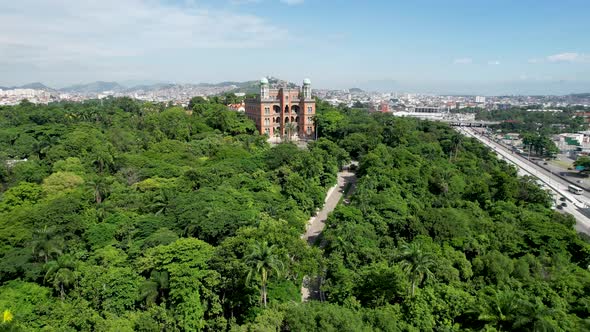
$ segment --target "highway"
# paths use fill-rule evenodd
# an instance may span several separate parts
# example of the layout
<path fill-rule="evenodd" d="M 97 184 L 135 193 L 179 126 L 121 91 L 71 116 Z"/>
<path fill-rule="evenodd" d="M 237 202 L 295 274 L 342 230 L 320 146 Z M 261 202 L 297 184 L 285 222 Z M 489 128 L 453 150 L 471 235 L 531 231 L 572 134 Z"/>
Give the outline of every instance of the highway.
<path fill-rule="evenodd" d="M 569 183 L 558 176 L 547 171 L 499 144 L 493 141 L 488 138 L 477 133 L 472 128 L 459 127 L 458 131 L 467 136 L 475 138 L 487 146 L 494 150 L 499 157 L 516 166 L 519 170 L 519 174 L 528 174 L 538 179 L 542 182 L 555 193 L 561 197 L 565 197 L 568 202 L 567 206 L 563 207 L 563 210 L 573 215 L 576 220 L 576 224 L 575 228 L 578 232 L 582 232 L 590 235 L 590 219 L 583 215 L 578 209 L 590 206 L 590 198 L 583 195 L 576 195 L 568 191 L 568 187 Z"/>

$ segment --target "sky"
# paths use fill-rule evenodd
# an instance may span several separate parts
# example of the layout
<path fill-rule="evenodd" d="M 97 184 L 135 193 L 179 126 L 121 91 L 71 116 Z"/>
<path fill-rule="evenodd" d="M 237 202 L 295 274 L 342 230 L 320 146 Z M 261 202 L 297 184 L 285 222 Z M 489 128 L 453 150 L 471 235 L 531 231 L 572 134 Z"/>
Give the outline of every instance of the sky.
<path fill-rule="evenodd" d="M 256 80 L 263 76 L 273 76 L 295 82 L 310 78 L 315 88 L 360 88 L 404 92 L 475 94 L 562 94 L 590 91 L 590 0 L 236 0 L 0 0 L 0 86 L 11 86 L 40 81 L 54 88 L 95 81 L 188 83 Z"/>

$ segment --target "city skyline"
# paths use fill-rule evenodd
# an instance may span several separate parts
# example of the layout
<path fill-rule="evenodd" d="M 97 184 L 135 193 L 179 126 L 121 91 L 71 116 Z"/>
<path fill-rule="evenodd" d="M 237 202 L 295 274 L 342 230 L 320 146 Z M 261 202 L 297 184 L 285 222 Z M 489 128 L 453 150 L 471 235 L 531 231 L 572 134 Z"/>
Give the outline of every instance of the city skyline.
<path fill-rule="evenodd" d="M 371 2 L 300 0 L 155 1 L 133 0 L 122 3 L 112 0 L 95 3 L 82 3 L 69 0 L 57 0 L 49 4 L 34 0 L 0 3 L 0 30 L 0 86 L 13 86 L 39 81 L 55 88 L 94 81 L 158 81 L 188 83 L 253 80 L 267 74 L 296 82 L 303 76 L 311 77 L 316 88 L 344 88 L 359 87 L 369 90 L 385 90 L 448 94 L 563 94 L 590 91 L 590 48 L 585 31 L 590 30 L 590 23 L 584 17 L 590 5 L 581 1 L 491 1 L 485 4 L 466 1 Z"/>

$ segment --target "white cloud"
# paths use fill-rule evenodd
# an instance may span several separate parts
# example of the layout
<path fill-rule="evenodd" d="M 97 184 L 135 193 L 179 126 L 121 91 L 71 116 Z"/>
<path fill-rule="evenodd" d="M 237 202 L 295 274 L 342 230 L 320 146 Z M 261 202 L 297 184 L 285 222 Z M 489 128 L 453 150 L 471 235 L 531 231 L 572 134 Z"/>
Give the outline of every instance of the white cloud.
<path fill-rule="evenodd" d="M 496 60 L 490 60 L 492 61 L 488 61 L 488 65 L 500 65 L 500 61 Z"/>
<path fill-rule="evenodd" d="M 31 0 L 0 1 L 0 64 L 26 63 L 49 67 L 58 63 L 74 62 L 96 68 L 95 64 L 116 57 L 131 57 L 162 52 L 171 52 L 175 54 L 198 52 L 202 49 L 227 49 L 262 48 L 276 41 L 288 39 L 289 35 L 286 30 L 276 26 L 257 16 L 221 10 L 207 8 L 188 0 L 177 6 L 168 5 L 156 0 L 108 0 L 94 1 L 60 0 L 45 1 Z"/>
<path fill-rule="evenodd" d="M 567 53 L 563 53 L 552 55 L 547 57 L 548 62 L 573 62 L 571 63 L 578 62 L 590 62 L 590 55 L 581 54 L 573 52 L 565 52 Z"/>
<path fill-rule="evenodd" d="M 470 58 L 466 58 L 468 57 L 464 58 L 459 58 L 454 60 L 453 63 L 456 64 L 470 64 L 474 61 Z"/>
<path fill-rule="evenodd" d="M 304 3 L 304 0 L 280 0 L 281 2 L 286 4 L 289 5 L 298 5 Z"/>
<path fill-rule="evenodd" d="M 558 63 L 562 62 L 571 63 L 590 63 L 590 55 L 573 52 L 566 52 L 562 53 L 551 55 L 544 58 L 532 58 L 527 61 L 532 64 L 545 63 L 547 62 L 552 63 Z"/>

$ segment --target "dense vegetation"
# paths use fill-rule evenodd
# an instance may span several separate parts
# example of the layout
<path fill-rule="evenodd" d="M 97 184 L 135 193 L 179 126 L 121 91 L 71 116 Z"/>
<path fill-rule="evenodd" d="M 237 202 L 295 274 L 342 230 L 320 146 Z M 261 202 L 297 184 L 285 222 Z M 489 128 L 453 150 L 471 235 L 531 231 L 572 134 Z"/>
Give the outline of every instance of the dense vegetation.
<path fill-rule="evenodd" d="M 588 129 L 587 123 L 585 123 L 583 118 L 576 116 L 577 112 L 589 111 L 582 107 L 571 107 L 567 108 L 560 108 L 564 112 L 548 112 L 528 111 L 527 108 L 514 108 L 502 110 L 494 110 L 490 111 L 482 109 L 473 109 L 477 120 L 500 121 L 501 123 L 495 127 L 505 132 L 526 133 L 533 133 L 547 137 L 554 134 L 575 132 Z M 530 108 L 537 109 L 542 108 L 541 106 L 531 106 Z"/>
<path fill-rule="evenodd" d="M 302 150 L 291 143 L 270 147 L 246 118 L 225 109 L 221 100 L 192 99 L 189 114 L 181 108 L 124 99 L 43 105 L 24 104 L 0 108 L 0 183 L 0 313 L 0 328 L 8 330 L 85 331 L 393 331 L 510 330 L 536 331 L 588 329 L 590 313 L 590 246 L 573 231 L 573 218 L 551 211 L 548 196 L 528 178 L 516 178 L 516 171 L 475 141 L 462 137 L 445 125 L 318 104 L 317 124 L 321 139 Z M 350 158 L 360 161 L 358 185 L 349 205 L 340 205 L 330 217 L 323 238 L 324 248 L 310 247 L 300 238 L 308 218 L 322 205 L 326 190 L 335 182 L 337 169 Z M 300 287 L 304 276 L 322 275 L 326 302 L 301 303 Z"/>

